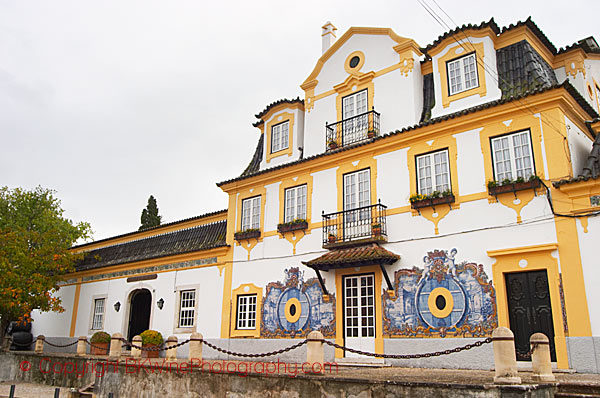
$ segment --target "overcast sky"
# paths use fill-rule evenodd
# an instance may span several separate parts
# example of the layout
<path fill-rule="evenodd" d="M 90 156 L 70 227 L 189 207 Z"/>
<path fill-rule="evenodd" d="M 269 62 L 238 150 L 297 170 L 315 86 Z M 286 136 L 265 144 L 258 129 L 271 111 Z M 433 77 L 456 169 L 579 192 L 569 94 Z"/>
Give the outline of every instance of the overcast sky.
<path fill-rule="evenodd" d="M 95 240 L 136 230 L 149 195 L 155 195 L 164 223 L 226 208 L 227 197 L 214 183 L 238 176 L 248 164 L 258 139 L 259 130 L 251 126 L 255 115 L 276 99 L 304 97 L 299 85 L 308 76 L 321 53 L 321 26 L 330 19 L 338 29 L 338 38 L 351 26 L 390 27 L 401 36 L 415 39 L 423 47 L 446 31 L 414 0 L 376 1 L 168 1 L 0 0 L 0 186 L 32 188 L 38 185 L 56 190 L 69 219 L 91 222 Z M 474 1 L 436 0 L 457 24 L 478 23 L 493 16 L 500 27 L 525 19 L 530 15 L 557 48 L 593 34 L 600 41 L 600 1 Z M 442 16 L 433 0 L 426 0 Z"/>

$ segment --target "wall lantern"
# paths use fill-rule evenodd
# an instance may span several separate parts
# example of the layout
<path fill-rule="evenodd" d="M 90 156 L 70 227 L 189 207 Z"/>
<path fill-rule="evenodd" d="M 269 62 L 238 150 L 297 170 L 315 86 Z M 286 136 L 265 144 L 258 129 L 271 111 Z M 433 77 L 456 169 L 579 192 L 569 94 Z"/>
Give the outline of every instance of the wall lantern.
<path fill-rule="evenodd" d="M 163 298 L 160 298 L 157 303 L 158 308 L 162 310 L 164 303 L 164 302 Z"/>
<path fill-rule="evenodd" d="M 114 304 L 114 308 L 116 312 L 119 312 L 121 306 L 120 302 L 117 302 Z"/>

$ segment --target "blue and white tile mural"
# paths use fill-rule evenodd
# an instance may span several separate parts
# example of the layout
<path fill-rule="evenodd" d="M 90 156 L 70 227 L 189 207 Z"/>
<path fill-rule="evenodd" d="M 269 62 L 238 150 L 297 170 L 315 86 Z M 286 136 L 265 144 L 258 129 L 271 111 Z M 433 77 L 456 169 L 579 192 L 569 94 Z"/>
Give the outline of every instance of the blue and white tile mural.
<path fill-rule="evenodd" d="M 494 289 L 482 266 L 464 261 L 456 264 L 457 249 L 451 249 L 449 253 L 445 250 L 436 250 L 427 253 L 423 260 L 422 268 L 402 269 L 395 272 L 394 285 L 394 297 L 384 292 L 384 334 L 390 337 L 422 337 L 429 336 L 444 337 L 448 336 L 457 337 L 488 336 L 497 326 L 496 299 Z"/>
<path fill-rule="evenodd" d="M 310 278 L 305 283 L 303 279 L 304 273 L 295 267 L 285 270 L 285 279 L 283 284 L 279 281 L 269 283 L 266 288 L 266 294 L 263 302 L 261 332 L 261 337 L 274 338 L 303 337 L 313 330 L 320 330 L 325 337 L 333 337 L 335 332 L 335 296 L 330 293 L 328 301 L 324 301 L 324 296 L 317 278 Z"/>

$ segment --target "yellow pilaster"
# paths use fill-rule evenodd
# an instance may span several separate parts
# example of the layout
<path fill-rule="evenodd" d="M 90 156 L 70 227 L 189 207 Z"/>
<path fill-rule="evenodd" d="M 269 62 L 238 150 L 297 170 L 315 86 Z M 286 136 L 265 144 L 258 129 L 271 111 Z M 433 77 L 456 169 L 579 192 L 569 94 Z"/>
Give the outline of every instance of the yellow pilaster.
<path fill-rule="evenodd" d="M 225 257 L 225 262 L 226 264 L 223 270 L 225 271 L 223 286 L 223 293 L 221 327 L 221 338 L 230 338 L 230 332 L 231 303 L 232 287 L 233 265 L 232 261 L 233 259 L 234 236 L 236 216 L 236 194 L 229 194 L 229 200 L 227 222 L 227 232 L 226 241 L 229 246 L 230 244 L 230 249 Z"/>
<path fill-rule="evenodd" d="M 76 324 L 79 302 L 81 286 L 82 279 L 78 277 L 75 292 L 73 305 L 71 322 L 70 327 L 70 331 L 69 335 L 70 337 L 74 337 L 75 333 Z"/>

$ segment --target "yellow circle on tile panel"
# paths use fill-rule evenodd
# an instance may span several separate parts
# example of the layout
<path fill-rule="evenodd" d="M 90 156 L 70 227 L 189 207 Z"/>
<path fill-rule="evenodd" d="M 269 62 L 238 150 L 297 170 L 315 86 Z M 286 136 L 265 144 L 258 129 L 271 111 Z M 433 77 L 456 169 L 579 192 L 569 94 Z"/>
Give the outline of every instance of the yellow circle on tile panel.
<path fill-rule="evenodd" d="M 448 289 L 442 287 L 438 287 L 431 291 L 428 300 L 428 306 L 431 313 L 434 317 L 439 318 L 444 318 L 448 316 L 452 311 L 454 306 L 453 297 L 451 293 Z M 444 298 L 445 304 L 443 308 L 438 308 L 437 301 L 440 296 Z"/>
<path fill-rule="evenodd" d="M 286 302 L 285 307 L 285 316 L 287 321 L 291 323 L 294 323 L 298 321 L 301 315 L 301 306 L 300 301 L 296 298 L 291 298 Z M 292 314 L 292 306 L 295 308 L 293 316 Z"/>

